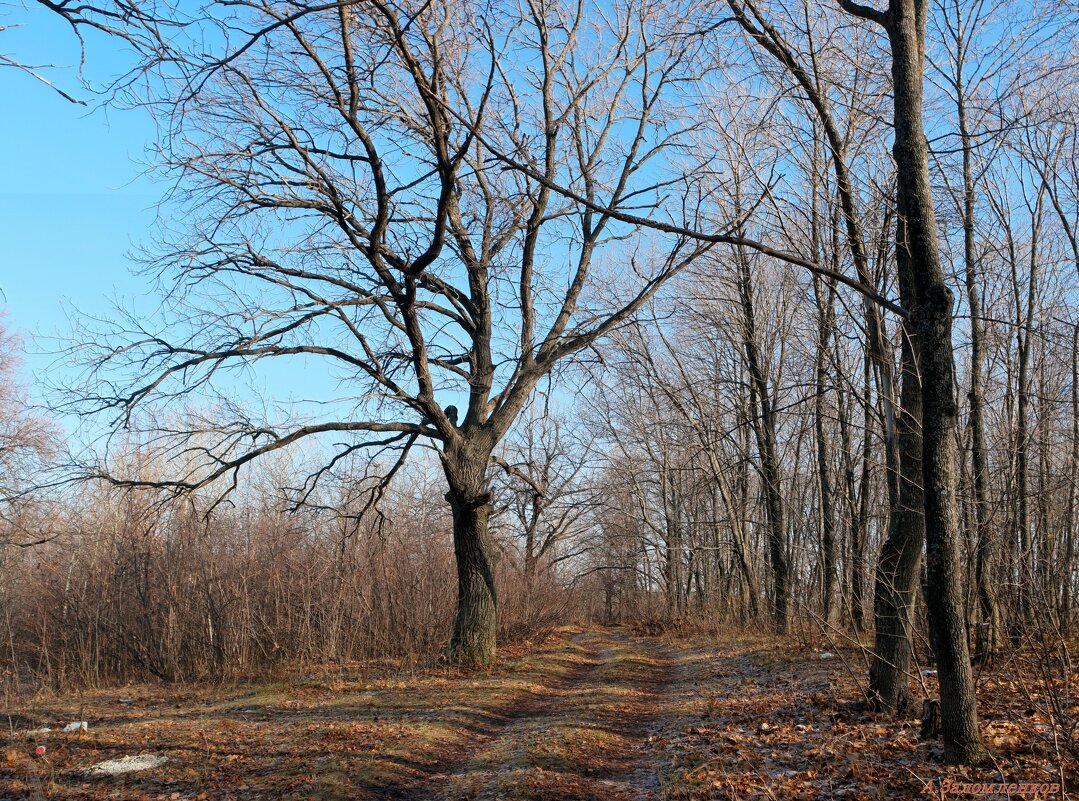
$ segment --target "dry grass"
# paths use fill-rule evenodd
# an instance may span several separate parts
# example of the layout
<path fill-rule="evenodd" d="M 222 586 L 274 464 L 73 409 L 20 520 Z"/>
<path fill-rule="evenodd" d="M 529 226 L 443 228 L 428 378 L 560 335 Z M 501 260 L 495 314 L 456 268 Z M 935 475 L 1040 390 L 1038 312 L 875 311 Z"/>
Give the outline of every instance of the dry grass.
<path fill-rule="evenodd" d="M 940 764 L 940 744 L 919 741 L 916 720 L 895 721 L 867 712 L 842 662 L 858 656 L 848 651 L 833 659 L 765 637 L 726 637 L 634 636 L 624 631 L 562 629 L 544 642 L 505 650 L 496 669 L 466 673 L 445 669 L 405 677 L 348 675 L 347 671 L 277 683 L 223 687 L 140 685 L 70 697 L 36 697 L 5 710 L 14 728 L 0 753 L 0 798 L 99 799 L 410 799 L 552 801 L 664 799 L 873 799 L 940 798 L 934 780 L 1058 780 L 1038 697 L 1023 694 L 1019 660 L 980 677 L 984 731 L 997 765 L 959 770 Z M 170 759 L 161 769 L 111 778 L 88 778 L 85 770 L 101 760 L 139 753 L 163 754 Z M 26 737 L 25 731 L 43 723 L 55 726 L 77 718 L 91 721 L 88 733 Z M 39 742 L 49 749 L 44 759 L 32 756 Z"/>
<path fill-rule="evenodd" d="M 288 682 L 231 685 L 227 687 L 139 685 L 69 697 L 40 695 L 5 710 L 12 725 L 0 770 L 0 798 L 34 796 L 62 799 L 115 799 L 318 798 L 322 799 L 423 798 L 627 798 L 655 715 L 665 711 L 659 697 L 668 668 L 664 655 L 645 642 L 624 635 L 563 629 L 541 644 L 504 649 L 496 669 L 466 673 L 445 668 L 406 677 L 363 678 L 363 674 L 307 677 Z M 139 753 L 162 754 L 170 760 L 160 769 L 110 778 L 90 778 L 85 771 L 99 761 Z M 88 733 L 26 735 L 39 725 L 58 726 L 76 718 L 90 721 Z M 32 754 L 39 743 L 48 749 L 43 759 Z"/>
<path fill-rule="evenodd" d="M 557 685 L 582 667 L 583 653 L 563 633 L 540 645 L 506 650 L 497 669 L 464 674 L 446 669 L 406 678 L 316 677 L 297 682 L 224 687 L 131 686 L 74 697 L 40 696 L 5 712 L 0 721 L 12 720 L 0 773 L 0 797 L 22 797 L 39 791 L 47 798 L 188 799 L 207 793 L 209 798 L 375 798 L 417 787 L 517 716 L 525 713 Z M 88 779 L 85 769 L 102 760 L 145 751 L 166 755 L 170 762 L 156 771 L 107 779 Z M 58 733 L 27 737 L 24 732 L 41 724 L 56 727 L 77 718 L 90 721 L 89 732 L 73 735 Z M 39 743 L 48 749 L 44 759 L 32 756 Z"/>

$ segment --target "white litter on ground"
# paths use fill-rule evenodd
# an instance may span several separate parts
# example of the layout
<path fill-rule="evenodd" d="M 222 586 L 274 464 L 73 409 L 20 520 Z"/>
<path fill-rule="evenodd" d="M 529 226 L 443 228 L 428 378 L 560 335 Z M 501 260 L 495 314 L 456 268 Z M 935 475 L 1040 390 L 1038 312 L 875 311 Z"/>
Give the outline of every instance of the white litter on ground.
<path fill-rule="evenodd" d="M 64 726 L 62 730 L 63 732 L 68 733 L 88 730 L 88 721 L 74 721 Z"/>
<path fill-rule="evenodd" d="M 92 776 L 111 776 L 150 769 L 158 767 L 167 762 L 167 757 L 151 754 L 140 754 L 102 762 L 89 769 L 87 773 Z"/>
<path fill-rule="evenodd" d="M 818 654 L 818 658 L 823 660 L 832 659 L 836 657 L 835 653 L 827 652 L 823 652 Z"/>

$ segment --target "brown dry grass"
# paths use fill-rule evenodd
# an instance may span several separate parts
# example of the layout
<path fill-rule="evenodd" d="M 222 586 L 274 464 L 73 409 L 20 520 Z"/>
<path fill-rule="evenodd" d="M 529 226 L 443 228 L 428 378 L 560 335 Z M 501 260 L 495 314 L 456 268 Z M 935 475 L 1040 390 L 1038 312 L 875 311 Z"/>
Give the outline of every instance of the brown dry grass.
<path fill-rule="evenodd" d="M 1036 698 L 1023 693 L 1018 661 L 980 677 L 983 721 L 997 766 L 956 770 L 940 764 L 940 744 L 919 741 L 916 720 L 896 721 L 866 712 L 842 659 L 858 661 L 854 650 L 825 661 L 818 652 L 763 637 L 659 636 L 637 636 L 623 630 L 563 629 L 542 643 L 505 649 L 496 669 L 466 673 L 445 669 L 415 675 L 369 678 L 344 671 L 285 682 L 221 687 L 140 685 L 70 697 L 27 698 L 5 711 L 13 727 L 0 754 L 0 798 L 113 799 L 409 799 L 555 801 L 658 799 L 793 799 L 939 798 L 933 780 L 1057 780 Z M 111 778 L 89 778 L 84 771 L 101 760 L 146 752 L 170 758 L 160 769 Z M 55 726 L 77 718 L 91 721 L 85 734 L 26 737 L 25 730 L 44 723 Z M 49 749 L 44 759 L 32 756 L 39 742 Z"/>
<path fill-rule="evenodd" d="M 289 682 L 225 687 L 131 686 L 74 697 L 40 696 L 5 711 L 14 725 L 0 764 L 0 798 L 34 796 L 69 799 L 366 798 L 429 797 L 434 786 L 449 794 L 492 769 L 506 769 L 500 749 L 512 748 L 520 767 L 543 774 L 606 775 L 625 770 L 628 736 L 610 727 L 632 724 L 649 692 L 639 686 L 654 666 L 642 646 L 610 641 L 627 652 L 625 661 L 589 636 L 566 628 L 543 643 L 503 650 L 498 668 L 470 673 L 444 669 L 409 677 L 362 678 L 337 675 Z M 160 769 L 107 779 L 87 777 L 86 769 L 103 760 L 138 753 L 163 754 L 170 760 Z M 25 731 L 42 724 L 56 727 L 76 718 L 91 721 L 88 733 L 26 736 Z M 44 759 L 32 756 L 39 743 L 49 749 Z M 625 673 L 627 690 L 620 690 L 615 676 Z"/>

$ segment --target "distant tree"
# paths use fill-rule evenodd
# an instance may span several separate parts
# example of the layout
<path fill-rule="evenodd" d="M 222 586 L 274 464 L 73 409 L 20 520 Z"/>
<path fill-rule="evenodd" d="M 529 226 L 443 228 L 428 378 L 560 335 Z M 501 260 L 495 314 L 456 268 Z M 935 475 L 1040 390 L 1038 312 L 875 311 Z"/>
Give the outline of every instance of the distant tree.
<path fill-rule="evenodd" d="M 504 481 L 499 493 L 504 497 L 505 510 L 511 521 L 512 531 L 520 541 L 522 557 L 520 566 L 527 585 L 533 586 L 538 571 L 580 555 L 582 546 L 578 536 L 588 527 L 589 487 L 583 478 L 592 455 L 590 446 L 569 419 L 562 416 L 547 403 L 533 405 L 517 429 L 494 460 L 503 469 Z"/>
<path fill-rule="evenodd" d="M 54 425 L 31 408 L 24 385 L 18 380 L 19 346 L 17 338 L 6 331 L 0 318 L 0 548 L 6 545 L 27 545 L 48 535 L 41 531 L 27 531 L 20 521 L 20 515 L 30 500 L 28 493 L 45 460 L 55 452 L 58 436 Z"/>

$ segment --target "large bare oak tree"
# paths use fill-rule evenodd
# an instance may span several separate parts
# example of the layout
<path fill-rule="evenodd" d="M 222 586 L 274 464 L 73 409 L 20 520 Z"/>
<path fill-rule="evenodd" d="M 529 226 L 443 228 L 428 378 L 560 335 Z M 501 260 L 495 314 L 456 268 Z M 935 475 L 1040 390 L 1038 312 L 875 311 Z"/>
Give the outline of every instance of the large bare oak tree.
<path fill-rule="evenodd" d="M 417 442 L 437 449 L 448 485 L 459 583 L 458 613 L 448 652 L 459 663 L 488 664 L 495 656 L 496 600 L 488 475 L 493 452 L 552 368 L 625 323 L 672 276 L 713 245 L 620 220 L 615 211 L 660 215 L 691 228 L 706 195 L 690 176 L 706 169 L 683 146 L 695 127 L 674 115 L 701 74 L 694 62 L 699 36 L 661 3 L 495 4 L 374 1 L 359 3 L 215 3 L 154 49 L 143 97 L 162 122 L 161 158 L 175 185 L 168 210 L 174 222 L 152 259 L 168 293 L 159 326 L 131 317 L 105 337 L 88 385 L 77 390 L 81 410 L 109 415 L 113 429 L 134 425 L 171 466 L 171 474 L 150 483 L 179 493 L 213 485 L 228 493 L 242 468 L 264 454 L 317 439 L 326 457 L 296 489 L 295 504 L 313 497 L 320 484 L 359 461 L 367 472 L 367 507 L 372 509 Z M 311 414 L 257 416 L 226 400 L 178 425 L 157 424 L 153 409 L 215 382 L 232 365 L 250 366 L 269 360 L 291 362 L 297 384 L 308 368 L 332 372 L 346 395 Z M 520 159 L 530 170 L 512 170 L 488 154 L 491 145 Z M 91 471 L 121 483 L 147 483 L 97 466 Z M 572 187 L 584 203 L 550 191 L 552 184 Z"/>

